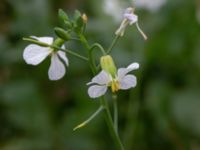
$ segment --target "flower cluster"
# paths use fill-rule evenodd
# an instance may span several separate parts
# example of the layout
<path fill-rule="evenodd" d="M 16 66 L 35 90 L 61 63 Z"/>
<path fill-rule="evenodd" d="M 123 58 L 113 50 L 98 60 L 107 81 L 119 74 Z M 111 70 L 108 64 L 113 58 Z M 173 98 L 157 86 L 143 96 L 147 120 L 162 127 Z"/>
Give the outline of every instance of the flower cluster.
<path fill-rule="evenodd" d="M 37 65 L 44 61 L 49 55 L 51 60 L 50 66 L 48 71 L 48 75 L 50 80 L 58 80 L 65 76 L 66 68 L 70 63 L 66 54 L 67 53 L 88 62 L 91 70 L 94 76 L 91 81 L 87 85 L 89 86 L 88 90 L 88 94 L 90 98 L 101 98 L 101 104 L 98 110 L 85 121 L 74 128 L 75 130 L 84 126 L 88 123 L 103 110 L 106 110 L 107 121 L 109 125 L 110 129 L 113 134 L 118 149 L 124 149 L 122 144 L 119 138 L 117 121 L 117 105 L 115 100 L 113 107 L 114 110 L 113 117 L 112 117 L 106 100 L 101 96 L 105 95 L 106 91 L 110 88 L 112 93 L 114 94 L 113 98 L 116 97 L 116 93 L 120 90 L 127 90 L 136 86 L 137 82 L 136 76 L 130 74 L 130 72 L 139 68 L 139 64 L 135 62 L 130 64 L 125 68 L 121 68 L 117 69 L 112 57 L 109 53 L 110 53 L 119 38 L 123 36 L 128 25 L 136 24 L 137 29 L 141 33 L 146 41 L 147 37 L 140 28 L 138 24 L 138 16 L 134 12 L 134 8 L 131 7 L 126 9 L 123 15 L 123 19 L 120 27 L 116 30 L 115 35 L 116 35 L 113 41 L 106 51 L 99 43 L 95 43 L 92 45 L 89 44 L 84 34 L 88 20 L 87 14 L 82 14 L 78 11 L 75 12 L 73 19 L 69 19 L 68 15 L 63 11 L 59 9 L 59 17 L 63 24 L 63 27 L 55 27 L 54 30 L 56 35 L 55 39 L 51 37 L 40 37 L 32 36 L 28 38 L 23 39 L 33 43 L 26 47 L 23 53 L 23 57 L 26 63 L 32 65 Z M 65 43 L 72 40 L 77 41 L 83 45 L 87 51 L 87 56 L 83 56 L 65 47 Z M 93 54 L 93 50 L 98 48 L 102 52 L 102 56 L 100 57 L 100 61 L 97 65 Z M 99 65 L 102 69 L 100 71 Z"/>
<path fill-rule="evenodd" d="M 81 41 L 81 36 L 84 26 L 87 22 L 88 18 L 85 14 L 81 15 L 80 12 L 76 11 L 73 21 L 70 21 L 67 15 L 61 9 L 59 12 L 59 16 L 64 22 L 70 30 L 66 30 L 58 27 L 55 28 L 55 32 L 58 37 L 55 41 L 52 37 L 41 37 L 31 36 L 31 41 L 34 43 L 27 46 L 24 51 L 23 56 L 26 63 L 32 65 L 36 65 L 40 64 L 43 60 L 49 56 L 51 57 L 51 63 L 48 71 L 48 75 L 50 80 L 58 80 L 62 78 L 65 74 L 65 67 L 69 65 L 69 62 L 65 52 L 63 51 L 65 48 L 64 42 L 70 40 L 71 37 L 70 32 L 74 30 L 74 31 L 80 38 Z M 96 98 L 101 96 L 105 94 L 108 88 L 111 87 L 111 91 L 115 93 L 119 90 L 125 90 L 136 86 L 136 77 L 133 75 L 129 75 L 128 73 L 134 70 L 139 68 L 139 63 L 133 63 L 126 68 L 122 68 L 116 69 L 114 62 L 111 56 L 107 55 L 108 56 L 102 56 L 100 60 L 102 71 L 93 78 L 87 85 L 91 85 L 88 90 L 88 93 L 91 98 Z M 123 36 L 127 25 L 131 25 L 135 23 L 140 31 L 146 40 L 146 36 L 137 25 L 138 20 L 138 16 L 134 14 L 134 8 L 130 8 L 132 7 L 126 9 L 123 16 L 124 18 L 120 26 L 115 33 L 117 37 L 118 36 Z"/>

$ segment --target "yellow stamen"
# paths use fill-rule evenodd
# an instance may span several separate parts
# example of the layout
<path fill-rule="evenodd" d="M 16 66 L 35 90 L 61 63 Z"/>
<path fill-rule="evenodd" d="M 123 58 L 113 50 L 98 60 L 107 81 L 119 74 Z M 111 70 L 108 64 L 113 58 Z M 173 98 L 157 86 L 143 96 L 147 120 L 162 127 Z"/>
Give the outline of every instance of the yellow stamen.
<path fill-rule="evenodd" d="M 111 85 L 111 89 L 113 93 L 117 92 L 119 90 L 120 86 L 119 81 L 115 80 L 113 81 L 112 81 Z"/>

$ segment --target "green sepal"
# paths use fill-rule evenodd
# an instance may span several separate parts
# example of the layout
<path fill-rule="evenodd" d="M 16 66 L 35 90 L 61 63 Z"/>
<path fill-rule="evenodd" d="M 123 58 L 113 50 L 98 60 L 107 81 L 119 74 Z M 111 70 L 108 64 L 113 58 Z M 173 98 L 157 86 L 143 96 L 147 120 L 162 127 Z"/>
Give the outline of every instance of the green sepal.
<path fill-rule="evenodd" d="M 80 16 L 81 18 L 81 14 L 79 10 L 75 10 L 74 14 L 74 18 L 75 22 Z"/>
<path fill-rule="evenodd" d="M 117 73 L 117 70 L 114 62 L 111 56 L 109 55 L 105 55 L 107 56 L 102 56 L 100 59 L 100 63 L 102 70 L 103 70 L 112 75 L 112 76 L 114 79 Z"/>
<path fill-rule="evenodd" d="M 66 41 L 70 40 L 70 36 L 69 32 L 61 28 L 57 27 L 55 27 L 54 30 L 57 36 Z"/>
<path fill-rule="evenodd" d="M 60 19 L 65 22 L 65 21 L 69 21 L 69 18 L 67 14 L 61 9 L 58 10 L 58 15 L 59 19 Z"/>
<path fill-rule="evenodd" d="M 28 38 L 23 38 L 24 41 L 27 41 L 38 45 L 44 47 L 49 47 L 49 44 L 41 42 L 34 38 L 30 37 Z"/>

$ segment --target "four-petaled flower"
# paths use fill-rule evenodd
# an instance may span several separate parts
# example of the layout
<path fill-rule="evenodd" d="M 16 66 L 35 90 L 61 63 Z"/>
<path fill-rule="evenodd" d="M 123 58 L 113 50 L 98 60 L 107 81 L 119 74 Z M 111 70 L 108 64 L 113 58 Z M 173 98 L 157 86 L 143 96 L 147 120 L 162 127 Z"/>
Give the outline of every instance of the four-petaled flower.
<path fill-rule="evenodd" d="M 68 59 L 66 56 L 65 52 L 58 50 L 58 51 L 53 49 L 50 47 L 44 47 L 34 44 L 29 44 L 25 49 L 23 53 L 23 57 L 26 63 L 32 65 L 37 65 L 41 63 L 47 56 L 51 55 L 51 62 L 50 67 L 48 71 L 48 75 L 50 80 L 57 80 L 61 78 L 65 75 L 65 64 L 64 66 L 63 61 L 68 67 Z M 39 41 L 40 42 L 47 43 L 45 44 L 52 45 L 53 43 L 53 38 L 51 37 L 35 37 L 35 36 L 31 38 L 33 38 Z M 61 47 L 64 48 L 64 45 Z"/>
<path fill-rule="evenodd" d="M 120 68 L 118 69 L 116 74 L 114 77 L 109 73 L 104 70 L 103 70 L 90 81 L 87 85 L 93 85 L 88 89 L 88 93 L 91 98 L 96 98 L 101 96 L 105 94 L 109 86 L 110 87 L 111 87 L 112 92 L 114 92 L 114 93 L 121 89 L 122 90 L 123 90 L 129 89 L 135 87 L 137 83 L 136 79 L 137 78 L 133 75 L 128 74 L 129 72 L 139 68 L 139 64 L 137 63 L 132 63 L 126 68 Z"/>

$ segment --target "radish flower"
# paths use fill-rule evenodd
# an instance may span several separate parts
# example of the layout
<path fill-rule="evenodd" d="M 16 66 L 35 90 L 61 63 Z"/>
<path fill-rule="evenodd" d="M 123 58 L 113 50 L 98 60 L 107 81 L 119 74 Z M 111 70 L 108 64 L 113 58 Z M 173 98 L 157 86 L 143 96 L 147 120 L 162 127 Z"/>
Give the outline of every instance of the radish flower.
<path fill-rule="evenodd" d="M 68 66 L 68 59 L 65 53 L 65 52 L 58 50 L 58 51 L 53 49 L 49 47 L 44 47 L 34 44 L 29 44 L 25 49 L 23 53 L 23 57 L 26 63 L 32 65 L 37 65 L 41 63 L 47 56 L 51 56 L 51 63 L 48 71 L 48 75 L 50 80 L 58 80 L 62 78 L 65 74 L 65 65 Z M 49 45 L 52 45 L 53 43 L 54 42 L 52 37 L 35 37 L 35 36 L 31 38 L 33 38 L 41 42 L 45 43 Z M 62 48 L 64 48 L 64 45 L 62 45 Z"/>
<path fill-rule="evenodd" d="M 115 34 L 119 36 L 123 36 L 126 28 L 128 25 L 133 25 L 135 23 L 138 30 L 146 41 L 147 37 L 144 33 L 139 26 L 138 21 L 138 17 L 135 13 L 134 15 L 134 8 L 130 7 L 126 9 L 123 15 L 124 20 L 122 22 L 120 26 L 116 31 Z"/>
<path fill-rule="evenodd" d="M 126 68 L 119 68 L 114 75 L 113 73 L 112 73 L 107 70 L 104 69 L 97 75 L 90 81 L 92 82 L 87 83 L 87 85 L 91 85 L 88 90 L 88 93 L 91 98 L 96 98 L 101 96 L 105 94 L 108 88 L 109 87 L 110 87 L 112 92 L 114 93 L 118 91 L 119 90 L 125 90 L 136 87 L 137 82 L 136 77 L 133 75 L 127 74 L 130 72 L 139 68 L 139 64 L 137 63 L 132 63 Z"/>

